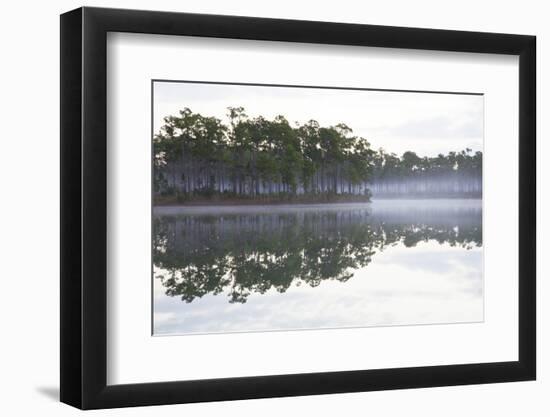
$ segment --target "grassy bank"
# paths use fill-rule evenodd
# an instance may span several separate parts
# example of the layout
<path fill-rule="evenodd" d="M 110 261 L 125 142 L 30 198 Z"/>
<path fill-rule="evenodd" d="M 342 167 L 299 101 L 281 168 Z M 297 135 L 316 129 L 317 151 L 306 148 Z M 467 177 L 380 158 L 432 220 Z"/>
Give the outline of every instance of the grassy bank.
<path fill-rule="evenodd" d="M 152 198 L 154 206 L 187 205 L 235 205 L 296 204 L 344 203 L 347 202 L 370 202 L 369 195 L 338 194 L 296 195 L 285 194 L 277 195 L 270 195 L 253 197 L 249 196 L 225 196 L 221 195 L 203 196 L 191 196 L 179 194 L 181 195 L 156 195 Z"/>

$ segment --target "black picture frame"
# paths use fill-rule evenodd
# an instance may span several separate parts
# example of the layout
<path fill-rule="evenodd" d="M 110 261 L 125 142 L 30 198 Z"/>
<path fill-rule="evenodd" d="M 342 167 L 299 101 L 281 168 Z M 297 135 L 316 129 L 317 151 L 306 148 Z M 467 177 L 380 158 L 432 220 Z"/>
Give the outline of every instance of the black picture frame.
<path fill-rule="evenodd" d="M 61 401 L 82 409 L 90 409 L 336 393 L 534 380 L 536 376 L 536 222 L 536 38 L 532 36 L 274 19 L 83 7 L 61 15 L 61 306 L 60 310 L 61 322 Z M 519 56 L 519 271 L 519 348 L 519 361 L 469 364 L 263 376 L 107 386 L 107 284 L 107 183 L 106 38 L 108 32 L 121 32 L 312 43 L 515 55 Z"/>

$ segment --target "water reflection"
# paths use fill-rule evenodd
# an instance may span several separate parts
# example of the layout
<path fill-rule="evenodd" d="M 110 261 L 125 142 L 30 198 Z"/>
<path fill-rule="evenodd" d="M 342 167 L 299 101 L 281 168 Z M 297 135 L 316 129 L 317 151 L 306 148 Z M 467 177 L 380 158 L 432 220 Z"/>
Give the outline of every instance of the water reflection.
<path fill-rule="evenodd" d="M 354 280 L 358 271 L 366 271 L 382 252 L 398 246 L 413 253 L 420 243 L 434 243 L 446 248 L 455 248 L 461 252 L 482 247 L 481 204 L 479 200 L 442 200 L 409 202 L 389 200 L 365 204 L 353 204 L 326 206 L 290 206 L 157 209 L 153 221 L 153 256 L 155 280 L 161 283 L 166 296 L 179 298 L 186 303 L 193 303 L 206 296 L 216 296 L 218 306 L 220 296 L 230 303 L 244 304 L 251 296 L 275 292 L 281 295 L 291 288 L 315 288 L 327 282 L 337 282 L 344 285 Z M 432 257 L 423 262 L 436 264 L 438 260 Z M 481 273 L 479 264 L 477 277 L 480 281 Z M 297 327 L 290 322 L 287 327 Z"/>

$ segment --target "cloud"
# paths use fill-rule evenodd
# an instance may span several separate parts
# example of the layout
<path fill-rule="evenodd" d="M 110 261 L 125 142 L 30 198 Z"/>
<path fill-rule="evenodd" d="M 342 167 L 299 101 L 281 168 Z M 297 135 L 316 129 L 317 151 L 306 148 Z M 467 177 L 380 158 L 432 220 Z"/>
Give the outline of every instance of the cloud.
<path fill-rule="evenodd" d="M 419 140 L 436 138 L 441 139 L 452 139 L 475 138 L 480 139 L 483 135 L 483 130 L 482 117 L 477 120 L 456 120 L 451 116 L 439 116 L 432 118 L 411 120 L 394 126 L 388 126 L 381 129 L 384 134 L 399 137 L 413 137 Z"/>

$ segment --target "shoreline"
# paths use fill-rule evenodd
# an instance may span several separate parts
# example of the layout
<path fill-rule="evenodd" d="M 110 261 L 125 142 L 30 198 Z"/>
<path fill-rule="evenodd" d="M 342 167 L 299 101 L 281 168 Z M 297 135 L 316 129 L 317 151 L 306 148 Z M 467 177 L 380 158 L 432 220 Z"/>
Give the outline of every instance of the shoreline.
<path fill-rule="evenodd" d="M 228 199 L 223 200 L 207 199 L 198 199 L 189 201 L 181 202 L 171 200 L 157 201 L 153 198 L 152 207 L 206 207 L 213 206 L 217 207 L 230 206 L 278 206 L 283 205 L 288 206 L 297 205 L 323 205 L 346 204 L 368 204 L 374 201 L 391 200 L 401 201 L 406 200 L 419 200 L 417 201 L 428 200 L 434 201 L 441 200 L 482 200 L 482 195 L 464 195 L 460 196 L 454 195 L 422 196 L 424 195 L 390 196 L 373 197 L 372 195 L 369 199 L 359 198 L 339 198 L 327 200 L 303 199 L 276 200 Z"/>
<path fill-rule="evenodd" d="M 417 207 L 429 207 L 435 209 L 445 208 L 451 205 L 454 207 L 480 207 L 482 204 L 482 198 L 439 198 L 375 199 L 368 202 L 341 202 L 319 203 L 299 203 L 261 204 L 191 204 L 169 205 L 152 205 L 152 215 L 168 215 L 181 213 L 192 214 L 203 214 L 241 212 L 262 212 L 267 211 L 271 212 L 300 210 L 301 211 L 325 209 L 323 210 L 356 209 L 365 209 L 379 208 L 383 207 L 398 210 Z"/>
<path fill-rule="evenodd" d="M 210 198 L 197 198 L 186 201 L 179 201 L 173 197 L 165 198 L 157 198 L 153 197 L 153 206 L 164 206 L 168 207 L 173 206 L 227 206 L 270 205 L 289 205 L 312 204 L 328 204 L 351 203 L 367 203 L 371 201 L 367 196 L 332 196 L 324 198 L 316 198 L 309 196 L 298 196 L 286 199 L 278 198 L 253 199 L 251 198 L 228 198 L 222 199 Z"/>

